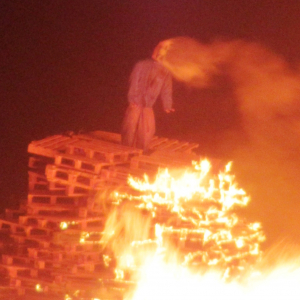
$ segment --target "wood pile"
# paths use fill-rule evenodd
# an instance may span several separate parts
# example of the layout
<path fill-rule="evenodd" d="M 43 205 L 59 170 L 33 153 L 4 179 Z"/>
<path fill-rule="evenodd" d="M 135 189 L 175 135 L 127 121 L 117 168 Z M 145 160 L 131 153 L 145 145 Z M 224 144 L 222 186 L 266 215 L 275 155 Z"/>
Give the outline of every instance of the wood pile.
<path fill-rule="evenodd" d="M 43 299 L 49 296 L 59 299 L 63 296 L 83 292 L 100 295 L 105 299 L 107 294 L 111 298 L 120 299 L 124 288 L 132 283 L 115 279 L 114 268 L 105 266 L 105 258 L 108 254 L 99 243 L 110 205 L 104 207 L 102 200 L 113 191 L 118 190 L 126 191 L 131 190 L 127 183 L 128 175 L 141 176 L 145 173 L 154 174 L 159 167 L 184 166 L 197 157 L 193 151 L 199 145 L 190 143 L 155 137 L 150 145 L 151 155 L 144 155 L 140 149 L 126 147 L 120 144 L 120 134 L 97 131 L 86 134 L 70 134 L 52 136 L 29 144 L 28 149 L 29 156 L 28 167 L 28 197 L 20 205 L 18 210 L 7 209 L 4 216 L 0 220 L 0 232 L 5 242 L 0 245 L 2 259 L 0 270 L 2 277 L 0 293 L 9 292 L 21 295 L 34 295 L 39 292 L 43 292 Z M 84 236 L 85 243 L 80 243 Z"/>

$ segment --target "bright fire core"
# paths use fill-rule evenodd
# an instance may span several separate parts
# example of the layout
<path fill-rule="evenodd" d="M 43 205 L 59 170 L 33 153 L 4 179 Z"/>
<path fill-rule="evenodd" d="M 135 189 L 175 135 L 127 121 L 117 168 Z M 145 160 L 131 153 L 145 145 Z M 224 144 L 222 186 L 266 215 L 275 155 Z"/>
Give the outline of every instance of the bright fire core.
<path fill-rule="evenodd" d="M 234 209 L 248 205 L 249 199 L 244 190 L 238 187 L 231 172 L 231 163 L 227 164 L 223 171 L 215 175 L 211 170 L 211 163 L 207 160 L 193 163 L 191 167 L 184 170 L 175 170 L 161 169 L 152 180 L 145 174 L 143 180 L 129 176 L 128 183 L 132 188 L 132 192 L 125 194 L 114 192 L 112 209 L 108 215 L 100 243 L 107 249 L 108 255 L 103 256 L 104 265 L 109 269 L 113 266 L 116 281 L 127 283 L 131 286 L 123 296 L 125 300 L 182 299 L 276 299 L 284 299 L 287 295 L 291 299 L 299 299 L 300 269 L 294 264 L 282 263 L 278 266 L 266 267 L 262 259 L 263 255 L 259 245 L 266 239 L 259 223 L 248 223 L 243 219 L 239 218 Z M 86 238 L 82 236 L 82 243 Z"/>
<path fill-rule="evenodd" d="M 117 195 L 118 209 L 113 212 L 107 220 L 103 242 L 112 241 L 112 249 L 117 258 L 119 268 L 130 271 L 131 267 L 135 270 L 150 256 L 160 255 L 164 261 L 176 260 L 179 265 L 199 272 L 213 269 L 223 273 L 223 280 L 229 280 L 238 277 L 256 261 L 260 254 L 259 243 L 265 239 L 258 223 L 247 224 L 239 219 L 233 211 L 235 207 L 247 205 L 249 198 L 243 190 L 238 188 L 234 182 L 234 176 L 230 174 L 230 162 L 226 167 L 224 171 L 215 176 L 210 174 L 211 165 L 207 159 L 198 163 L 194 162 L 192 168 L 184 171 L 176 170 L 161 169 L 152 183 L 145 174 L 143 181 L 132 177 L 128 179 L 130 186 L 139 191 L 139 195 Z"/>
<path fill-rule="evenodd" d="M 249 198 L 243 190 L 237 187 L 234 181 L 234 176 L 230 174 L 230 163 L 226 166 L 224 171 L 214 176 L 210 171 L 211 167 L 209 160 L 205 160 L 198 162 L 194 162 L 191 168 L 184 170 L 175 170 L 161 169 L 152 181 L 146 174 L 143 180 L 131 177 L 127 180 L 133 189 L 132 193 L 122 194 L 115 192 L 113 197 L 113 208 L 108 216 L 102 238 L 100 242 L 108 249 L 109 254 L 103 256 L 104 264 L 109 268 L 115 262 L 115 279 L 122 282 L 134 282 L 135 288 L 123 296 L 128 299 L 191 298 L 209 294 L 212 299 L 218 295 L 224 295 L 228 288 L 250 274 L 255 274 L 253 266 L 261 258 L 260 243 L 265 239 L 259 223 L 248 224 L 234 213 L 234 208 L 247 205 Z M 86 242 L 83 234 L 81 242 Z"/>

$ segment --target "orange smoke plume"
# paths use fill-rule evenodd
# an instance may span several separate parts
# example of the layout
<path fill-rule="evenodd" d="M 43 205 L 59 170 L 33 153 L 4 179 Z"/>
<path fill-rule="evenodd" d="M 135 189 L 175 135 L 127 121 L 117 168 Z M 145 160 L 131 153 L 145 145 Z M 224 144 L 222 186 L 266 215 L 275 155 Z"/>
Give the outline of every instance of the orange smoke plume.
<path fill-rule="evenodd" d="M 176 37 L 159 43 L 154 50 L 152 58 L 158 61 L 166 67 L 172 73 L 173 77 L 180 81 L 184 82 L 197 87 L 204 87 L 209 84 L 211 76 L 218 71 L 216 65 L 216 60 L 208 45 L 201 44 L 192 38 L 182 37 Z"/>
<path fill-rule="evenodd" d="M 292 106 L 299 97 L 300 93 L 300 76 L 299 72 L 291 69 L 284 59 L 257 43 L 240 40 L 226 41 L 216 41 L 206 44 L 201 43 L 191 38 L 185 37 L 175 37 L 161 42 L 155 47 L 152 58 L 158 61 L 166 67 L 173 75 L 175 79 L 182 81 L 192 86 L 200 88 L 210 85 L 212 80 L 213 76 L 226 76 L 230 78 L 234 86 L 236 97 L 242 112 L 246 114 L 252 113 L 262 118 L 268 118 L 275 113 L 288 114 L 293 110 Z"/>

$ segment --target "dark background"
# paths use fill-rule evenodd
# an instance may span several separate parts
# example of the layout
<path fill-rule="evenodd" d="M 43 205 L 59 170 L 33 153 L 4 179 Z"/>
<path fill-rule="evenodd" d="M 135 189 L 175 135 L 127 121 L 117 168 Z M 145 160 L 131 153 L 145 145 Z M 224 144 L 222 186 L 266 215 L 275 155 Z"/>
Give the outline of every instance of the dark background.
<path fill-rule="evenodd" d="M 292 65 L 300 65 L 300 1 L 211 0 L 193 1 L 146 0 L 110 1 L 102 0 L 1 0 L 0 5 L 0 94 L 1 98 L 0 191 L 0 209 L 16 206 L 27 193 L 27 147 L 30 142 L 67 131 L 86 131 L 99 130 L 119 132 L 125 108 L 129 74 L 136 61 L 150 56 L 155 46 L 162 40 L 178 36 L 188 36 L 204 43 L 220 37 L 228 39 L 242 39 L 261 43 L 275 53 L 282 56 Z M 298 217 L 298 164 L 290 164 L 291 172 L 285 171 L 291 178 L 280 179 L 274 170 L 274 160 L 267 161 L 260 156 L 236 156 L 236 151 L 245 142 L 239 112 L 236 107 L 230 84 L 225 78 L 211 89 L 196 90 L 174 82 L 174 104 L 176 111 L 173 115 L 164 115 L 159 104 L 156 105 L 157 135 L 199 142 L 201 154 L 226 160 L 231 158 L 242 164 L 236 170 L 242 186 L 249 191 L 252 199 L 249 216 L 263 223 L 271 241 L 284 237 L 297 239 L 299 226 Z"/>

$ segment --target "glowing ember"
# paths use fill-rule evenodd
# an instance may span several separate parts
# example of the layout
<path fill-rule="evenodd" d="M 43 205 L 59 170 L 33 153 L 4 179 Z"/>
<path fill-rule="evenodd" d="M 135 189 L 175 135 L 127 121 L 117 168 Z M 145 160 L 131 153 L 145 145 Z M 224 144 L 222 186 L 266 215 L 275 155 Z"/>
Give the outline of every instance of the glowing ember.
<path fill-rule="evenodd" d="M 43 290 L 43 289 L 40 284 L 36 284 L 36 291 L 38 292 L 42 292 Z"/>
<path fill-rule="evenodd" d="M 60 225 L 60 229 L 63 230 L 67 229 L 68 227 L 68 223 L 66 222 L 61 222 Z"/>

